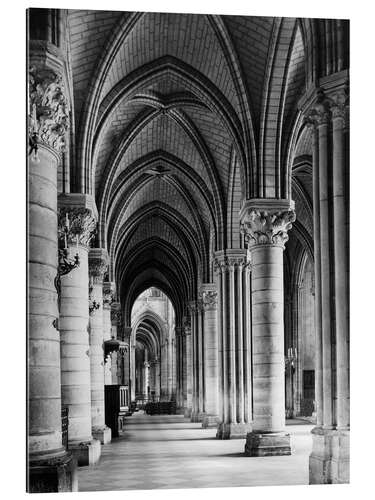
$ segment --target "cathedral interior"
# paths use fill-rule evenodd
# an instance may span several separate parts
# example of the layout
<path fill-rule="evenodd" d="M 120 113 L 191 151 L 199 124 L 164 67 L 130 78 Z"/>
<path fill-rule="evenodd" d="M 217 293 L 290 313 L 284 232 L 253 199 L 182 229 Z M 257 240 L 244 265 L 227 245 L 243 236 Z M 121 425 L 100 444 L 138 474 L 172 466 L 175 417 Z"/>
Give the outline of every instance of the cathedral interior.
<path fill-rule="evenodd" d="M 185 446 L 215 448 L 216 462 L 229 451 L 237 453 L 236 463 L 243 471 L 265 467 L 280 485 L 284 464 L 300 463 L 294 482 L 318 484 L 349 483 L 349 22 L 344 20 L 258 17 L 29 8 L 28 15 L 28 492 L 60 492 L 96 489 L 95 475 L 109 478 L 104 489 L 138 488 L 137 483 L 117 483 L 132 477 L 130 462 L 143 452 L 145 439 L 157 428 L 171 468 Z M 180 472 L 191 486 L 225 484 L 212 476 L 209 484 L 194 482 L 188 467 Z M 171 487 L 183 486 L 177 472 L 169 475 Z M 302 451 L 296 444 L 306 428 L 306 444 Z M 174 436 L 195 433 L 190 444 Z M 234 471 L 216 468 L 216 476 Z M 109 473 L 105 468 L 110 458 L 114 465 Z M 154 475 L 151 461 L 146 471 Z"/>

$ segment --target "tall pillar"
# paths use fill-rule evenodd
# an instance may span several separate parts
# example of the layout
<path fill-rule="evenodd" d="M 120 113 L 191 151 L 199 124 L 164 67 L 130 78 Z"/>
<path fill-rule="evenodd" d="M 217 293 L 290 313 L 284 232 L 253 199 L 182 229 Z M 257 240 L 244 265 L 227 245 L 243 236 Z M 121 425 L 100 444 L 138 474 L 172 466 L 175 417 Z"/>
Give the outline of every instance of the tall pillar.
<path fill-rule="evenodd" d="M 198 344 L 198 306 L 197 301 L 189 301 L 189 307 L 191 326 L 191 366 L 192 388 L 192 409 L 190 418 L 192 422 L 199 422 L 199 367 Z"/>
<path fill-rule="evenodd" d="M 217 316 L 218 332 L 219 380 L 219 413 L 220 421 L 216 437 L 222 439 L 244 438 L 251 429 L 251 415 L 249 408 L 251 397 L 249 378 L 249 366 L 245 366 L 244 360 L 248 360 L 250 334 L 249 329 L 250 322 L 248 318 L 249 312 L 245 309 L 248 299 L 249 290 L 246 285 L 248 281 L 248 262 L 246 249 L 232 249 L 215 252 L 215 267 L 218 297 L 218 312 Z"/>
<path fill-rule="evenodd" d="M 143 388 L 143 399 L 148 402 L 149 393 L 148 389 L 150 384 L 150 364 L 147 359 L 147 361 L 144 361 L 144 365 Z"/>
<path fill-rule="evenodd" d="M 287 200 L 270 200 L 264 199 L 247 201 L 241 211 L 241 228 L 247 240 L 251 261 L 253 361 L 253 431 L 246 436 L 245 454 L 249 456 L 291 455 L 290 436 L 285 431 L 285 379 L 284 342 L 283 255 L 284 245 L 288 238 L 287 233 L 295 219 L 294 204 Z"/>
<path fill-rule="evenodd" d="M 97 463 L 101 452 L 100 441 L 93 439 L 91 425 L 91 388 L 89 334 L 89 295 L 88 248 L 96 226 L 96 208 L 92 196 L 76 193 L 59 195 L 60 228 L 60 234 L 64 234 L 65 223 L 68 219 L 69 229 L 67 234 L 68 254 L 71 259 L 78 253 L 80 265 L 70 273 L 61 277 L 61 303 L 60 322 L 61 344 L 61 386 L 63 404 L 67 405 L 69 409 L 69 448 L 76 455 L 79 466 Z"/>
<path fill-rule="evenodd" d="M 130 391 L 131 389 L 131 349 L 130 347 L 131 345 L 132 327 L 126 326 L 123 329 L 123 341 L 125 345 L 123 350 L 124 372 L 124 381 L 123 379 L 124 384 L 128 386 Z"/>
<path fill-rule="evenodd" d="M 185 316 L 183 320 L 183 324 L 184 358 L 184 387 L 185 402 L 184 404 L 185 408 L 184 415 L 187 418 L 191 418 L 192 408 L 192 363 L 191 330 L 191 321 L 189 317 Z"/>
<path fill-rule="evenodd" d="M 103 336 L 104 342 L 111 339 L 111 307 L 113 300 L 115 292 L 115 288 L 114 283 L 110 282 L 104 282 L 103 285 Z"/>
<path fill-rule="evenodd" d="M 91 386 L 91 410 L 92 432 L 93 437 L 98 440 L 103 444 L 108 444 L 111 440 L 111 429 L 105 425 L 104 388 L 104 331 L 103 308 L 103 279 L 108 267 L 108 254 L 105 249 L 93 248 L 89 252 L 90 298 L 89 312 L 90 346 L 90 364 Z"/>
<path fill-rule="evenodd" d="M 111 340 L 116 341 L 120 332 L 120 328 L 122 321 L 121 307 L 120 303 L 116 301 L 112 301 L 110 307 L 111 334 Z M 117 351 L 111 351 L 111 361 L 112 383 L 113 385 L 117 385 L 121 383 L 120 379 L 121 377 L 121 373 L 119 370 L 119 365 L 121 369 L 121 354 Z"/>
<path fill-rule="evenodd" d="M 317 425 L 313 430 L 313 448 L 310 457 L 310 484 L 331 483 L 349 483 L 349 323 L 348 256 L 349 250 L 348 217 L 349 194 L 348 189 L 348 136 L 348 98 L 344 81 L 339 89 L 326 93 L 320 92 L 313 106 L 306 112 L 308 123 L 313 129 L 313 148 L 314 226 L 316 330 L 318 341 L 316 363 L 317 377 L 316 384 L 317 406 Z"/>
<path fill-rule="evenodd" d="M 215 284 L 203 284 L 202 297 L 204 321 L 204 343 L 203 347 L 204 355 L 204 371 L 205 403 L 205 415 L 202 421 L 202 428 L 217 427 L 219 422 L 218 391 L 218 366 L 217 321 L 217 293 Z"/>
<path fill-rule="evenodd" d="M 31 112 L 29 127 L 30 136 L 33 140 L 36 148 L 28 159 L 28 234 L 28 392 L 28 475 L 27 490 L 30 492 L 77 491 L 76 465 L 75 461 L 62 445 L 60 370 L 60 337 L 57 328 L 58 307 L 57 302 L 57 295 L 54 283 L 57 272 L 58 243 L 57 238 L 57 169 L 60 159 L 59 155 L 67 127 L 68 111 L 61 77 L 56 71 L 34 66 L 30 71 L 29 100 Z M 57 103 L 63 120 L 58 129 Z"/>
<path fill-rule="evenodd" d="M 183 327 L 176 327 L 175 330 L 176 359 L 176 393 L 177 413 L 184 413 L 184 381 L 183 377 L 184 369 L 183 343 Z"/>

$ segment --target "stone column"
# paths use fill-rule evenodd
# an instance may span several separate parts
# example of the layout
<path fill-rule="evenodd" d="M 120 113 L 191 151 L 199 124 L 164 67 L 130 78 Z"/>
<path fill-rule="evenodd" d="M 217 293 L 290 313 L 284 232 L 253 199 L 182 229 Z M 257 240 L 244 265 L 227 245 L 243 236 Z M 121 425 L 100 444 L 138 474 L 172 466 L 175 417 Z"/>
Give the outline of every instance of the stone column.
<path fill-rule="evenodd" d="M 217 339 L 218 335 L 217 328 L 217 293 L 215 284 L 203 284 L 202 299 L 204 319 L 204 347 L 203 345 L 204 357 L 205 413 L 202 423 L 202 428 L 217 427 L 219 422 L 218 393 L 218 350 Z"/>
<path fill-rule="evenodd" d="M 183 348 L 182 327 L 176 327 L 175 330 L 176 359 L 176 397 L 177 409 L 178 413 L 184 413 L 184 399 L 183 388 L 184 382 L 183 377 L 184 365 Z"/>
<path fill-rule="evenodd" d="M 348 146 L 347 128 L 348 124 L 348 117 L 347 96 L 344 90 L 333 96 L 332 111 L 332 132 L 333 138 L 332 142 L 333 150 L 332 160 L 333 168 L 333 218 L 335 222 L 333 234 L 334 238 L 334 255 L 335 275 L 334 284 L 336 331 L 336 362 L 337 384 L 337 429 L 342 432 L 342 437 L 349 429 L 350 423 L 349 400 L 350 402 L 349 385 L 349 259 L 349 211 L 347 150 Z"/>
<path fill-rule="evenodd" d="M 115 291 L 115 287 L 114 283 L 110 282 L 104 282 L 103 285 L 103 336 L 104 342 L 111 339 L 111 331 L 112 327 L 111 318 L 111 306 L 113 302 Z"/>
<path fill-rule="evenodd" d="M 143 396 L 144 400 L 148 401 L 149 391 L 148 393 L 148 388 L 150 384 L 150 376 L 149 378 L 150 372 L 150 363 L 147 361 L 145 361 L 144 363 L 144 367 L 143 386 Z"/>
<path fill-rule="evenodd" d="M 123 354 L 124 366 L 124 384 L 128 386 L 131 392 L 131 349 L 132 327 L 126 325 L 123 329 L 123 340 L 125 347 Z"/>
<path fill-rule="evenodd" d="M 197 301 L 189 301 L 189 307 L 191 326 L 191 362 L 192 384 L 192 401 L 191 422 L 199 422 L 199 368 L 198 345 L 198 306 Z"/>
<path fill-rule="evenodd" d="M 247 273 L 248 262 L 246 250 L 240 249 L 223 250 L 215 253 L 215 264 L 218 298 L 218 312 L 217 316 L 218 332 L 219 380 L 219 411 L 220 422 L 216 437 L 222 439 L 244 438 L 251 429 L 251 414 L 248 409 L 251 398 L 249 379 L 249 367 L 244 365 L 244 360 L 248 361 L 249 339 L 250 334 L 248 330 L 250 323 L 247 317 L 249 312 L 245 310 L 249 289 L 245 286 L 248 282 Z"/>
<path fill-rule="evenodd" d="M 309 124 L 313 127 L 314 140 L 313 157 L 315 175 L 313 179 L 314 185 L 314 245 L 316 256 L 315 272 L 316 322 L 317 334 L 321 324 L 321 342 L 317 351 L 317 369 L 321 362 L 322 374 L 318 373 L 316 382 L 318 404 L 317 425 L 313 430 L 313 448 L 310 457 L 310 484 L 331 483 L 349 483 L 349 370 L 348 265 L 349 240 L 348 231 L 348 212 L 349 196 L 347 184 L 348 168 L 347 145 L 347 96 L 344 82 L 339 90 L 326 94 L 321 91 L 311 109 L 306 113 Z"/>
<path fill-rule="evenodd" d="M 283 253 L 284 245 L 288 238 L 287 233 L 295 219 L 294 204 L 287 200 L 262 200 L 250 200 L 244 204 L 241 213 L 241 229 L 245 234 L 250 252 L 252 270 L 251 274 L 252 288 L 252 326 L 253 348 L 253 431 L 246 436 L 245 454 L 249 456 L 291 455 L 290 436 L 285 431 L 285 377 L 284 344 Z"/>
<path fill-rule="evenodd" d="M 57 295 L 54 282 L 57 272 L 58 243 L 57 238 L 57 169 L 67 127 L 68 111 L 61 76 L 55 71 L 34 66 L 30 71 L 29 94 L 30 115 L 29 120 L 30 141 L 34 144 L 34 149 L 28 153 L 28 235 L 28 392 L 28 492 L 77 491 L 76 464 L 70 453 L 66 453 L 62 443 L 61 415 L 60 340 L 57 321 L 58 313 Z M 58 130 L 58 118 L 56 104 L 60 110 L 63 121 Z"/>
<path fill-rule="evenodd" d="M 187 418 L 191 418 L 192 408 L 192 357 L 191 334 L 191 324 L 189 316 L 185 316 L 183 320 L 183 328 L 184 350 L 184 357 L 185 361 L 184 366 L 184 394 L 186 394 L 184 416 Z"/>
<path fill-rule="evenodd" d="M 122 321 L 121 306 L 119 302 L 113 301 L 110 306 L 111 335 L 111 340 L 117 340 L 120 333 L 120 326 Z M 120 380 L 119 365 L 121 368 L 121 364 L 120 353 L 117 351 L 113 351 L 111 354 L 111 360 L 112 382 L 113 385 L 117 385 L 121 383 Z"/>
<path fill-rule="evenodd" d="M 89 318 L 90 338 L 90 363 L 91 385 L 91 410 L 92 432 L 93 437 L 99 440 L 103 444 L 108 444 L 111 440 L 111 429 L 105 425 L 104 388 L 104 331 L 103 308 L 103 279 L 108 267 L 108 252 L 104 249 L 96 248 L 92 248 L 89 252 L 90 297 L 89 310 L 90 314 Z"/>
<path fill-rule="evenodd" d="M 68 254 L 71 259 L 78 253 L 80 265 L 70 273 L 61 277 L 61 303 L 60 322 L 61 344 L 61 386 L 63 404 L 69 406 L 69 449 L 76 455 L 79 465 L 86 465 L 96 463 L 100 456 L 101 451 L 100 442 L 93 438 L 91 424 L 91 389 L 90 360 L 88 324 L 89 316 L 89 287 L 88 254 L 89 243 L 95 231 L 97 215 L 94 201 L 91 196 L 76 193 L 59 195 L 60 233 L 65 238 L 65 224 L 68 216 L 69 230 L 67 234 Z"/>

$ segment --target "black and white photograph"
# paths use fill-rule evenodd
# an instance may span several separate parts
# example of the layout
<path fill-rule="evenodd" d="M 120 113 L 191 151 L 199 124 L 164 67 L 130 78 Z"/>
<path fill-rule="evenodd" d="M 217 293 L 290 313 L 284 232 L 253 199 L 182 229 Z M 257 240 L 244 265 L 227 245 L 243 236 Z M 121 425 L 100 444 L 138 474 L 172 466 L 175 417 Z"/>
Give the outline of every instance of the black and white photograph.
<path fill-rule="evenodd" d="M 206 12 L 164 10 L 156 1 L 149 10 L 137 10 L 136 4 L 96 2 L 91 8 L 46 2 L 25 8 L 17 30 L 25 29 L 25 261 L 25 334 L 17 339 L 25 345 L 25 446 L 25 490 L 30 493 L 105 492 L 122 492 L 174 490 L 174 498 L 184 489 L 208 499 L 199 489 L 246 488 L 246 496 L 263 493 L 257 487 L 350 485 L 350 247 L 350 147 L 351 19 L 337 8 L 337 15 L 302 16 L 292 8 L 275 10 L 275 15 L 236 12 L 227 4 L 221 13 L 207 7 Z M 364 177 L 367 166 L 354 162 Z"/>

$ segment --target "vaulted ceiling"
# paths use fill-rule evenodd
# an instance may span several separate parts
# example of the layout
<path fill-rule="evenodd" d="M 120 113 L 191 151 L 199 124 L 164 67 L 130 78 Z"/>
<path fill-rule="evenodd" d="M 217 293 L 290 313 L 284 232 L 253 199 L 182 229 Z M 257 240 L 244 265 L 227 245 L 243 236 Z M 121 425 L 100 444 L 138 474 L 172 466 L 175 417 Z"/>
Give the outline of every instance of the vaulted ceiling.
<path fill-rule="evenodd" d="M 305 91 L 309 76 L 305 43 L 307 24 L 292 18 L 276 18 L 92 11 L 68 10 L 69 54 L 73 93 L 75 172 L 72 185 L 75 190 L 95 195 L 99 216 L 99 245 L 107 248 L 111 258 L 111 276 L 119 285 L 120 296 L 132 301 L 148 286 L 157 286 L 171 298 L 178 316 L 183 314 L 184 303 L 195 296 L 199 283 L 213 280 L 210 259 L 214 251 L 243 245 L 239 232 L 238 214 L 242 200 L 251 197 L 289 197 L 291 190 L 291 164 L 290 147 L 298 118 L 298 100 Z M 297 142 L 302 154 L 309 150 L 306 138 Z"/>

